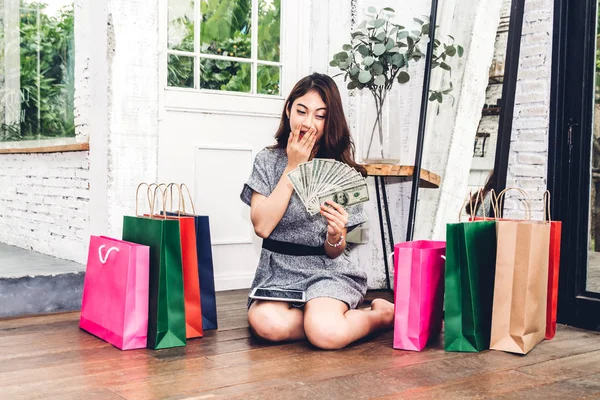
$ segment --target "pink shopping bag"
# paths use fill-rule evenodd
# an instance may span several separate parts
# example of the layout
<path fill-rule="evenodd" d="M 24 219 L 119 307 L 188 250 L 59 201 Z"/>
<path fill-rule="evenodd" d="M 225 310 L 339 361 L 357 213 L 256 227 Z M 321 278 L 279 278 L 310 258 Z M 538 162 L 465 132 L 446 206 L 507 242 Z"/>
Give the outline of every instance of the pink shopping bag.
<path fill-rule="evenodd" d="M 395 301 L 394 338 L 393 347 L 397 349 L 421 351 L 430 339 L 436 337 L 441 330 L 442 320 L 444 285 L 445 247 L 445 241 L 434 241 L 422 240 L 409 242 L 399 243 L 394 246 L 394 297 Z"/>
<path fill-rule="evenodd" d="M 80 323 L 80 328 L 102 339 L 123 350 L 145 348 L 147 344 L 149 289 L 149 247 L 102 236 L 91 236 L 84 284 Z"/>

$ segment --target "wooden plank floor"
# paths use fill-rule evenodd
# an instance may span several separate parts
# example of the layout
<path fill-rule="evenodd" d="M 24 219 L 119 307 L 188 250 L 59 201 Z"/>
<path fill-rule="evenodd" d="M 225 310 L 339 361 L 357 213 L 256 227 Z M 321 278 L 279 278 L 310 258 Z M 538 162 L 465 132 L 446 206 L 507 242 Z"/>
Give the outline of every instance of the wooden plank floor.
<path fill-rule="evenodd" d="M 340 351 L 320 351 L 304 342 L 273 345 L 261 342 L 251 337 L 246 321 L 245 302 L 246 290 L 218 293 L 220 331 L 209 331 L 204 338 L 189 341 L 187 347 L 157 351 L 147 350 L 121 351 L 78 329 L 78 313 L 0 320 L 0 399 L 174 399 L 393 399 L 397 398 L 420 399 L 503 398 L 550 399 L 600 398 L 600 333 L 560 326 L 555 339 L 541 343 L 525 357 L 491 350 L 477 354 L 443 352 L 441 340 L 422 352 L 397 351 L 392 348 L 392 331 L 380 333 Z"/>

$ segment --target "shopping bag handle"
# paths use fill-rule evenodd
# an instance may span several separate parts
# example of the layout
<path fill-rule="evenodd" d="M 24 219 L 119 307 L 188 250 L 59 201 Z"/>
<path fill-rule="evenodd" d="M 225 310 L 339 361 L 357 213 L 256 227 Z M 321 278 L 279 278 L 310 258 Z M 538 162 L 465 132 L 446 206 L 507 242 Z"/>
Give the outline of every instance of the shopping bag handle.
<path fill-rule="evenodd" d="M 192 213 L 195 214 L 195 209 L 192 196 L 188 186 L 184 183 L 178 185 L 174 183 L 167 184 L 163 183 L 140 183 L 136 191 L 136 216 L 140 216 L 138 207 L 139 197 L 139 189 L 143 186 L 147 186 L 147 198 L 150 211 L 150 219 L 155 215 L 156 200 L 157 198 L 157 189 L 162 194 L 162 209 L 165 213 L 164 218 L 166 218 L 167 205 L 167 201 L 170 197 L 171 205 L 170 210 L 173 211 L 173 187 L 177 188 L 179 192 L 178 194 L 179 198 L 178 215 L 179 216 L 186 213 L 185 204 L 185 199 L 183 195 L 183 189 L 185 188 L 188 194 L 188 195 L 192 209 Z M 170 191 L 170 196 L 167 192 Z"/>
<path fill-rule="evenodd" d="M 188 187 L 185 183 L 182 183 L 180 186 L 180 190 L 182 194 L 183 192 L 183 188 L 185 188 L 188 194 L 188 195 L 192 209 L 192 214 L 196 215 L 193 199 L 191 193 Z M 182 204 L 183 211 L 185 214 L 185 201 L 182 201 L 181 206 Z"/>
<path fill-rule="evenodd" d="M 474 219 L 475 218 L 478 207 L 479 200 L 481 199 L 481 204 L 483 211 L 483 220 L 490 220 L 493 218 L 489 218 L 486 211 L 485 204 L 485 198 L 483 194 L 483 188 L 479 189 L 477 194 L 475 203 L 474 210 L 475 215 L 471 217 Z M 490 200 L 490 202 L 494 211 L 495 215 L 497 215 L 497 210 L 494 204 L 495 193 L 493 189 L 489 190 L 491 202 Z"/>
<path fill-rule="evenodd" d="M 166 184 L 165 192 L 166 200 L 170 199 L 170 204 L 172 205 L 168 208 L 172 213 L 173 211 L 173 187 L 176 187 L 178 190 L 178 198 L 179 204 L 177 208 L 178 217 L 181 217 L 182 211 L 182 206 L 183 200 L 181 188 L 181 185 L 177 185 L 176 183 L 171 183 L 167 185 Z M 165 213 L 166 211 L 167 207 L 166 209 L 165 207 Z M 165 204 L 166 206 L 166 202 L 165 200 Z"/>
<path fill-rule="evenodd" d="M 165 195 L 167 200 L 169 199 L 171 200 L 170 204 L 172 205 L 168 208 L 171 212 L 174 212 L 173 207 L 173 187 L 178 188 L 178 197 L 179 203 L 177 209 L 178 216 L 180 217 L 181 215 L 186 213 L 185 206 L 185 199 L 183 195 L 183 189 L 186 188 L 189 197 L 193 212 L 195 215 L 195 210 L 191 193 L 189 189 L 185 183 L 182 183 L 178 185 L 175 183 L 171 183 L 167 185 L 161 184 L 161 185 L 165 186 Z M 168 189 L 169 193 L 166 193 Z"/>
<path fill-rule="evenodd" d="M 149 186 L 148 190 L 150 190 L 150 186 L 155 186 L 154 190 L 151 197 L 152 201 L 150 212 L 150 218 L 152 218 L 156 215 L 155 212 L 156 201 L 157 195 L 157 191 L 160 191 L 162 199 L 162 204 L 163 216 L 162 214 L 163 219 L 167 219 L 166 210 L 166 204 L 167 196 L 165 195 L 166 187 L 164 192 L 162 186 L 167 186 L 164 184 L 153 184 Z"/>
<path fill-rule="evenodd" d="M 143 213 L 141 216 L 139 213 L 139 191 L 142 186 L 146 186 L 147 188 L 148 205 L 150 209 L 151 207 L 151 196 L 149 195 L 150 185 L 147 183 L 143 182 L 138 185 L 138 186 L 136 190 L 135 209 L 135 213 L 136 217 L 143 216 Z"/>
<path fill-rule="evenodd" d="M 494 212 L 494 218 L 498 218 L 499 213 L 497 201 L 497 197 L 496 193 L 494 189 L 490 189 L 490 200 L 491 206 Z"/>
<path fill-rule="evenodd" d="M 462 213 L 468 203 L 471 207 L 471 210 L 473 210 L 472 205 L 472 199 L 471 201 L 472 196 L 472 192 L 470 191 L 469 190 L 468 198 L 464 201 L 459 210 L 458 216 L 458 220 L 459 224 L 461 221 L 461 217 Z"/>
<path fill-rule="evenodd" d="M 181 186 L 174 183 L 172 183 L 168 185 L 169 190 L 170 188 L 171 207 L 170 208 L 172 212 L 173 210 L 173 187 L 175 186 L 178 190 L 178 199 L 179 203 L 177 209 L 178 215 L 180 218 L 182 211 L 183 197 L 182 193 Z"/>
<path fill-rule="evenodd" d="M 102 255 L 102 250 L 107 246 L 105 245 L 100 245 L 98 249 L 98 253 L 100 262 L 104 265 L 106 263 L 111 252 L 114 251 L 119 252 L 119 250 L 117 247 L 113 247 L 109 248 L 104 257 Z"/>
<path fill-rule="evenodd" d="M 458 218 L 458 222 L 461 222 L 461 215 L 467 204 L 470 206 L 472 222 L 475 222 L 476 211 L 479 203 L 479 199 L 481 199 L 481 205 L 482 203 L 484 217 L 482 218 L 485 220 L 492 219 L 487 217 L 487 214 L 485 208 L 485 204 L 483 194 L 483 189 L 479 189 L 476 196 L 474 205 L 472 201 L 473 196 L 471 191 L 469 192 L 469 196 L 463 203 L 459 211 Z M 493 202 L 493 189 L 492 192 L 492 204 Z"/>
<path fill-rule="evenodd" d="M 163 195 L 163 211 L 165 208 L 166 199 L 161 187 L 166 186 L 163 182 L 159 184 L 155 183 L 150 184 L 143 182 L 138 185 L 136 190 L 136 194 L 135 205 L 136 203 L 135 212 L 135 217 L 144 217 L 143 213 L 140 215 L 139 208 L 139 191 L 142 186 L 147 186 L 147 196 L 148 204 L 150 212 L 150 218 L 152 218 L 154 214 L 154 210 L 156 197 L 156 190 L 160 190 Z M 151 190 L 154 186 L 154 191 Z M 164 217 L 166 220 L 166 215 Z"/>
<path fill-rule="evenodd" d="M 152 183 L 148 185 L 147 193 L 148 203 L 150 208 L 152 208 L 152 204 L 154 203 L 155 199 L 155 195 L 156 187 L 165 187 L 165 191 L 167 187 L 168 186 L 164 183 Z"/>
<path fill-rule="evenodd" d="M 519 192 L 523 195 L 523 199 L 525 204 L 526 214 L 526 220 L 531 220 L 531 208 L 528 194 L 522 189 L 517 187 L 507 187 L 499 193 L 496 199 L 496 210 L 500 210 L 500 204 L 504 199 L 505 193 L 511 190 L 515 190 Z M 501 216 L 496 215 L 497 220 Z"/>
<path fill-rule="evenodd" d="M 181 209 L 182 199 L 181 190 L 180 186 L 173 182 L 168 184 L 162 183 L 157 185 L 165 188 L 165 192 L 164 192 L 166 197 L 165 202 L 165 208 L 164 210 L 166 213 L 167 209 L 171 212 L 173 212 L 173 187 L 176 187 L 179 191 L 178 195 L 179 203 L 177 211 L 178 211 L 178 216 L 181 216 Z M 166 208 L 166 204 L 170 201 L 170 206 Z"/>
<path fill-rule="evenodd" d="M 551 214 L 550 209 L 550 192 L 551 191 L 547 190 L 544 193 L 543 202 L 544 200 L 544 221 L 551 222 L 552 222 Z"/>

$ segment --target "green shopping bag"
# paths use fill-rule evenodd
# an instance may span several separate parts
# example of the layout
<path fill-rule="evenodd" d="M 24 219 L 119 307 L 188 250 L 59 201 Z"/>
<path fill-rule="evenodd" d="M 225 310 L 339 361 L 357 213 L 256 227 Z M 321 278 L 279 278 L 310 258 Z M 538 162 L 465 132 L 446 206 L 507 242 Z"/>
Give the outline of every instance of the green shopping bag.
<path fill-rule="evenodd" d="M 491 320 L 496 258 L 496 224 L 494 220 L 477 221 L 447 224 L 446 239 L 445 293 L 444 304 L 444 346 L 446 351 L 477 352 L 489 348 L 491 329 Z"/>
<path fill-rule="evenodd" d="M 154 196 L 151 197 L 152 201 L 150 216 L 139 216 L 137 208 L 137 191 L 136 193 L 136 216 L 124 216 L 123 225 L 123 240 L 150 246 L 150 273 L 148 332 L 148 347 L 152 349 L 161 349 L 182 346 L 186 346 L 186 331 L 182 261 L 179 221 L 166 219 L 162 216 L 154 216 Z M 146 184 L 141 184 L 138 189 L 142 186 Z"/>

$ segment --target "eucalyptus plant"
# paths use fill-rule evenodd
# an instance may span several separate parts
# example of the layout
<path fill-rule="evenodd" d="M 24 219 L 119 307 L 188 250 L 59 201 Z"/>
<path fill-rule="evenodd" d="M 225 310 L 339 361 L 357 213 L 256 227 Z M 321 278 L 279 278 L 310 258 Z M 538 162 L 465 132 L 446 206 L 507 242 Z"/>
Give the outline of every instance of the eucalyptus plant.
<path fill-rule="evenodd" d="M 428 16 L 422 19 L 414 18 L 416 29 L 410 30 L 392 21 L 395 14 L 394 8 L 386 7 L 378 11 L 375 7 L 369 7 L 366 20 L 362 21 L 351 34 L 351 43 L 343 45 L 343 51 L 336 53 L 330 63 L 331 66 L 340 68 L 348 89 L 369 89 L 375 100 L 376 116 L 367 153 L 369 155 L 376 129 L 383 144 L 383 127 L 381 123 L 384 103 L 395 82 L 405 85 L 410 79 L 409 66 L 420 61 L 425 55 L 426 47 L 429 40 L 429 25 Z M 448 36 L 449 41 L 443 44 L 439 39 L 434 39 L 433 50 L 432 68 L 439 68 L 450 73 L 452 68 L 447 62 L 449 58 L 456 56 L 462 57 L 464 50 L 462 46 L 454 44 L 454 37 Z M 452 98 L 451 93 L 453 88 L 451 81 L 448 87 L 429 91 L 429 100 L 441 103 L 446 95 Z"/>

